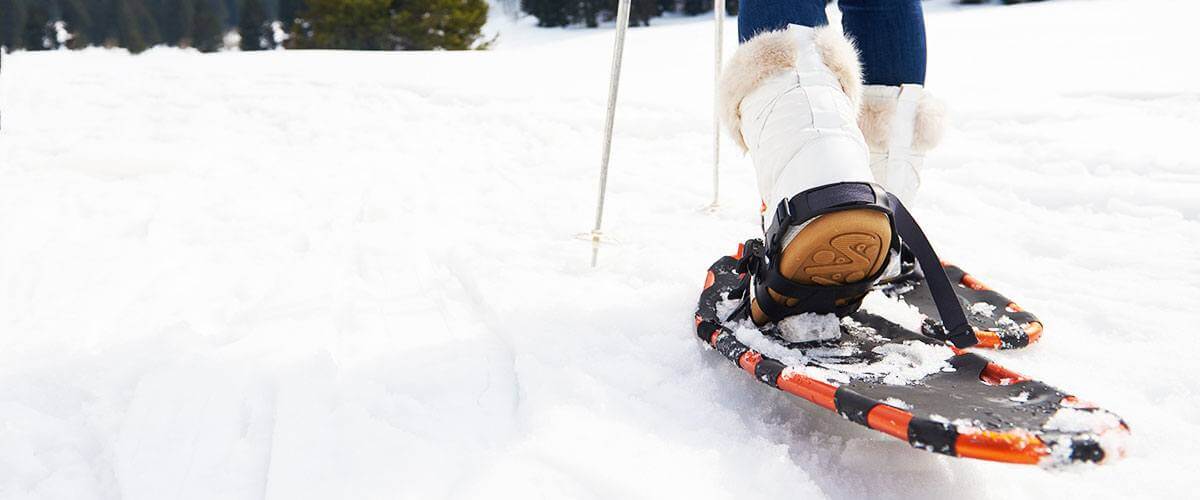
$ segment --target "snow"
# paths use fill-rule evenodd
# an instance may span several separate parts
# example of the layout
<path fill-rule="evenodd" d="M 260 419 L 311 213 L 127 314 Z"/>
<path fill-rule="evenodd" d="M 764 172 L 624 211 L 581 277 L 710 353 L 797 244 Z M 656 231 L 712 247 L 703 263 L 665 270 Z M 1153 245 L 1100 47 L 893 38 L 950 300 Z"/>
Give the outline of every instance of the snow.
<path fill-rule="evenodd" d="M 973 304 L 969 308 L 969 312 L 974 315 L 984 317 L 991 318 L 993 317 L 996 306 L 983 302 L 978 302 Z"/>
<path fill-rule="evenodd" d="M 743 303 L 741 296 L 734 299 L 727 299 L 719 301 L 715 304 L 715 307 L 717 318 L 723 321 L 727 320 Z"/>
<path fill-rule="evenodd" d="M 750 321 L 744 320 L 731 329 L 736 339 L 747 347 L 768 357 L 779 361 L 786 365 L 803 372 L 806 366 L 812 360 L 812 351 L 808 349 L 794 349 L 786 346 L 776 340 L 766 335 Z M 831 348 L 827 350 L 833 355 L 840 354 L 844 356 L 853 352 L 840 353 L 837 348 Z"/>
<path fill-rule="evenodd" d="M 835 339 L 841 336 L 840 322 L 836 315 L 830 314 L 822 314 L 804 313 L 787 317 L 777 322 L 776 325 L 783 340 L 793 343 L 808 342 Z"/>
<path fill-rule="evenodd" d="M 930 89 L 949 103 L 956 118 L 942 147 L 929 155 L 921 194 L 910 207 L 943 256 L 1037 314 L 1047 325 L 1042 342 L 1024 351 L 986 354 L 1016 371 L 1043 379 L 1114 411 L 1129 423 L 1134 441 L 1127 458 L 1114 465 L 1061 471 L 952 459 L 918 451 L 755 381 L 695 339 L 691 320 L 706 266 L 756 232 L 759 205 L 747 159 L 723 143 L 722 209 L 705 213 L 710 194 L 711 42 L 708 18 L 673 19 L 629 31 L 604 228 L 620 242 L 602 248 L 599 269 L 589 268 L 590 246 L 573 235 L 590 230 L 612 33 L 607 30 L 533 30 L 526 19 L 488 25 L 500 34 L 495 51 L 409 53 L 269 52 L 209 54 L 156 48 L 138 56 L 104 50 L 6 54 L 0 92 L 0 498 L 742 498 L 748 495 L 796 498 L 1079 498 L 1187 497 L 1195 490 L 1200 438 L 1194 319 L 1200 299 L 1200 179 L 1194 144 L 1200 124 L 1200 67 L 1192 63 L 1200 5 L 1184 0 L 1057 1 L 960 9 L 942 1 L 929 6 Z M 734 49 L 732 22 L 727 25 L 726 55 Z"/>
<path fill-rule="evenodd" d="M 879 291 L 872 291 L 865 296 L 860 308 L 865 311 L 887 319 L 911 331 L 920 332 L 926 316 L 919 311 L 916 307 L 896 298 L 887 295 Z"/>
<path fill-rule="evenodd" d="M 776 339 L 766 335 L 748 320 L 743 320 L 732 329 L 734 336 L 742 343 L 753 350 L 783 363 L 793 370 L 810 377 L 830 382 L 847 383 L 854 379 L 876 380 L 893 385 L 907 385 L 934 373 L 953 370 L 946 360 L 955 354 L 948 346 L 932 345 L 910 340 L 902 344 L 884 344 L 872 350 L 881 356 L 873 362 L 849 363 L 845 358 L 859 354 L 856 347 L 842 346 L 795 349 L 785 346 Z M 825 325 L 825 315 L 806 314 L 793 317 L 789 322 L 802 324 L 794 327 L 806 332 L 818 332 L 821 338 L 833 338 L 831 331 L 841 332 Z M 874 329 L 860 324 L 849 318 L 844 318 L 841 323 L 846 325 L 848 334 L 870 337 L 878 336 Z"/>
<path fill-rule="evenodd" d="M 1060 408 L 1043 427 L 1046 429 L 1067 432 L 1098 432 L 1108 429 L 1119 427 L 1119 419 L 1106 412 L 1089 411 L 1073 408 Z"/>

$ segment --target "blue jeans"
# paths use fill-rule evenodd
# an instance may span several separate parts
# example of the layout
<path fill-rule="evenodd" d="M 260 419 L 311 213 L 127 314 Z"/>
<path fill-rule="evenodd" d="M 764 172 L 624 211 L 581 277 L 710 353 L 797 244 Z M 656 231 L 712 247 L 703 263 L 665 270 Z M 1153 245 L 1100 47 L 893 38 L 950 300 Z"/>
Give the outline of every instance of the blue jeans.
<path fill-rule="evenodd" d="M 863 66 L 865 83 L 872 85 L 924 84 L 926 68 L 926 45 L 924 19 L 920 0 L 839 0 L 838 5 L 842 13 L 843 31 L 854 40 L 860 52 Z M 760 32 L 784 29 L 789 23 L 814 27 L 828 24 L 824 0 L 740 0 L 738 19 L 740 41 L 745 42 Z"/>

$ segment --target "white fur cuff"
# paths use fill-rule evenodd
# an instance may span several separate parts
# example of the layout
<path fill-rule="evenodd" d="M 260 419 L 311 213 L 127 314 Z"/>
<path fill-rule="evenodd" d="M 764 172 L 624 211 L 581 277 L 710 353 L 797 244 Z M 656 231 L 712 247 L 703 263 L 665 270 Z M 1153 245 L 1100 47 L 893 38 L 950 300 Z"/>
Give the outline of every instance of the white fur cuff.
<path fill-rule="evenodd" d="M 721 76 L 719 92 L 719 104 L 723 120 L 730 134 L 744 152 L 748 149 L 741 133 L 741 121 L 740 106 L 742 99 L 752 92 L 765 80 L 795 67 L 799 51 L 806 48 L 807 40 L 791 30 L 763 32 L 741 45 L 731 58 Z M 834 74 L 856 110 L 860 106 L 862 90 L 862 73 L 857 52 L 852 42 L 836 27 L 825 26 L 814 30 L 811 43 L 821 56 L 822 61 Z"/>
<path fill-rule="evenodd" d="M 896 108 L 899 87 L 871 85 L 866 88 L 859 117 L 859 125 L 869 146 L 872 151 L 886 151 L 888 147 L 887 143 L 890 136 L 890 124 Z M 946 118 L 946 111 L 942 102 L 924 90 L 917 105 L 913 134 L 913 150 L 921 153 L 931 150 L 939 144 L 944 133 Z"/>

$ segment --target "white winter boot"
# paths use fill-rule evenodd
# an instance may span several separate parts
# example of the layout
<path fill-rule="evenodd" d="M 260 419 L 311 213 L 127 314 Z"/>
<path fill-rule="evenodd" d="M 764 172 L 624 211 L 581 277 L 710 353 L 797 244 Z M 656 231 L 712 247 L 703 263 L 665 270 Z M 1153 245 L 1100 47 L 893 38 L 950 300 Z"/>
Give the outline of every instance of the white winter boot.
<path fill-rule="evenodd" d="M 920 184 L 919 172 L 922 167 L 926 153 L 940 142 L 944 128 L 945 114 L 942 104 L 927 93 L 921 85 L 907 84 L 900 86 L 866 86 L 859 123 L 871 152 L 870 168 L 877 182 L 906 203 L 913 199 Z"/>
<path fill-rule="evenodd" d="M 763 272 L 756 275 L 751 312 L 756 323 L 760 324 L 803 312 L 847 314 L 856 309 L 866 291 L 878 278 L 891 249 L 899 247 L 889 209 L 883 207 L 885 194 L 874 184 L 869 162 L 869 150 L 857 122 L 862 85 L 861 71 L 854 46 L 834 27 L 811 28 L 793 25 L 786 30 L 763 33 L 741 45 L 722 75 L 721 93 L 724 121 L 735 141 L 750 153 L 757 173 L 758 186 L 766 209 L 764 221 L 765 241 Z"/>

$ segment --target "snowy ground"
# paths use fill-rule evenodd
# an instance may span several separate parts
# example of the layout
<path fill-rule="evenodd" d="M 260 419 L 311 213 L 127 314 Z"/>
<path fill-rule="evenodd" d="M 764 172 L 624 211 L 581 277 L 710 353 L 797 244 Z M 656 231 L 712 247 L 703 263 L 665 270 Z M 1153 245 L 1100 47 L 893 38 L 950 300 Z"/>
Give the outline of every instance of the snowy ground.
<path fill-rule="evenodd" d="M 929 158 L 923 194 L 914 209 L 942 253 L 1043 317 L 1048 331 L 1039 346 L 996 358 L 1123 414 L 1135 432 L 1131 455 L 1118 465 L 1058 471 L 951 459 L 921 452 L 755 383 L 693 337 L 691 315 L 706 265 L 756 230 L 757 202 L 748 162 L 725 143 L 722 211 L 709 216 L 710 38 L 707 19 L 675 20 L 630 32 L 606 224 L 619 243 L 604 248 L 599 269 L 588 268 L 589 246 L 573 236 L 590 228 L 611 36 L 606 30 L 536 30 L 499 20 L 499 48 L 479 53 L 270 53 L 205 55 L 160 49 L 135 57 L 113 52 L 18 54 L 5 57 L 0 98 L 0 498 L 813 498 L 1011 498 L 1180 497 L 1194 495 L 1200 463 L 1200 417 L 1195 318 L 1200 296 L 1200 164 L 1194 147 L 1200 127 L 1200 68 L 1193 57 L 1200 7 L 1188 0 L 1058 1 L 1012 7 L 936 8 L 930 13 L 930 87 L 950 103 L 957 117 L 944 146 Z"/>

